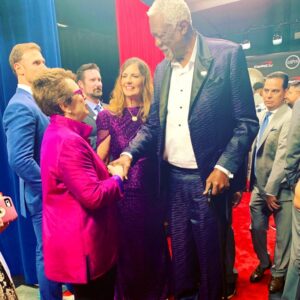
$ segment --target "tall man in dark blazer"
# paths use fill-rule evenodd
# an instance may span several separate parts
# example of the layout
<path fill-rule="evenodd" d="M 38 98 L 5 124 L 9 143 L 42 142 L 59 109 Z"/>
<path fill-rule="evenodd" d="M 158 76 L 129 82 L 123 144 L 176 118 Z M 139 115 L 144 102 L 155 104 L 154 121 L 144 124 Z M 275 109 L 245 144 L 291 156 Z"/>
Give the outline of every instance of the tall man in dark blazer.
<path fill-rule="evenodd" d="M 104 105 L 101 101 L 102 93 L 102 83 L 100 71 L 99 67 L 95 63 L 85 64 L 81 65 L 77 71 L 77 82 L 79 86 L 83 91 L 86 98 L 85 100 L 89 111 L 89 115 L 85 118 L 83 122 L 94 127 L 90 135 L 90 143 L 93 149 L 96 150 L 97 131 L 96 120 L 98 113 L 102 110 Z"/>
<path fill-rule="evenodd" d="M 20 179 L 20 202 L 21 214 L 25 217 L 31 218 L 37 242 L 36 255 L 36 265 L 38 282 L 42 300 L 55 300 L 62 299 L 62 293 L 61 284 L 50 281 L 45 277 L 44 268 L 44 262 L 42 250 L 42 196 L 40 166 L 40 148 L 44 132 L 49 123 L 48 119 L 41 111 L 34 100 L 32 95 L 31 86 L 32 81 L 35 75 L 45 68 L 45 61 L 41 53 L 40 47 L 34 43 L 25 43 L 14 46 L 10 54 L 9 60 L 12 70 L 16 74 L 18 81 L 18 86 L 16 92 L 9 102 L 5 110 L 3 117 L 3 122 L 4 128 L 7 138 L 7 148 L 9 163 L 12 169 L 16 172 Z"/>
<path fill-rule="evenodd" d="M 283 300 L 289 300 L 300 299 L 300 209 L 299 204 L 295 200 L 294 203 L 292 221 L 292 240 L 290 260 L 286 280 L 282 297 Z M 288 136 L 287 146 L 286 163 L 285 170 L 287 179 L 291 189 L 294 193 L 297 182 L 300 180 L 300 96 L 293 103 L 293 109 L 291 123 Z"/>
<path fill-rule="evenodd" d="M 222 293 L 223 254 L 221 250 L 222 237 L 227 228 L 228 204 L 232 191 L 230 187 L 232 182 L 236 192 L 244 185 L 244 178 L 239 182 L 239 172 L 258 129 L 253 98 L 244 55 L 240 46 L 228 41 L 205 38 L 193 29 L 189 8 L 184 0 L 155 0 L 148 12 L 151 32 L 155 40 L 156 46 L 162 50 L 166 57 L 157 67 L 154 78 L 154 98 L 148 120 L 116 163 L 121 163 L 126 171 L 141 155 L 155 149 L 159 159 L 160 175 L 159 180 L 162 187 L 166 191 L 168 204 L 168 215 L 172 245 L 172 270 L 175 299 L 221 299 Z M 212 194 L 208 202 L 209 189 Z"/>
<path fill-rule="evenodd" d="M 282 291 L 289 261 L 291 240 L 292 193 L 285 179 L 285 174 L 284 170 L 286 154 L 287 138 L 291 116 L 291 110 L 284 102 L 285 95 L 288 84 L 288 78 L 287 74 L 280 72 L 274 72 L 267 76 L 264 84 L 263 93 L 264 104 L 267 110 L 262 116 L 261 124 L 255 145 L 253 164 L 252 172 L 255 176 L 253 189 L 250 202 L 251 222 L 251 233 L 253 246 L 259 260 L 259 264 L 250 276 L 250 282 L 257 282 L 261 280 L 265 270 L 272 266 L 269 255 L 267 251 L 267 233 L 269 217 L 273 213 L 276 225 L 276 239 L 274 259 L 274 263 L 271 270 L 272 276 L 269 286 L 269 292 L 274 293 Z"/>

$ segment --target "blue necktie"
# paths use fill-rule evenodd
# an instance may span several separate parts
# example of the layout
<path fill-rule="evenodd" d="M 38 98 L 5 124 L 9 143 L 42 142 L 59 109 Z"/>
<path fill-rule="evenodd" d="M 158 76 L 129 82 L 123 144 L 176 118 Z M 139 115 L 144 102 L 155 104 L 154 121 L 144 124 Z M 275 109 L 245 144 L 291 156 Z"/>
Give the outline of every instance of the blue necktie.
<path fill-rule="evenodd" d="M 94 109 L 95 110 L 99 113 L 102 109 L 100 105 L 98 104 L 97 104 Z"/>
<path fill-rule="evenodd" d="M 255 154 L 254 159 L 254 164 L 253 164 L 255 172 L 256 174 L 256 163 L 257 155 L 258 145 L 263 134 L 268 125 L 270 116 L 272 115 L 272 112 L 268 111 L 267 111 L 262 123 L 259 130 L 257 138 Z"/>
<path fill-rule="evenodd" d="M 268 111 L 267 111 L 262 123 L 260 127 L 257 140 L 257 144 L 258 144 L 260 140 L 263 135 L 264 132 L 268 125 L 270 116 L 272 115 L 272 112 Z"/>

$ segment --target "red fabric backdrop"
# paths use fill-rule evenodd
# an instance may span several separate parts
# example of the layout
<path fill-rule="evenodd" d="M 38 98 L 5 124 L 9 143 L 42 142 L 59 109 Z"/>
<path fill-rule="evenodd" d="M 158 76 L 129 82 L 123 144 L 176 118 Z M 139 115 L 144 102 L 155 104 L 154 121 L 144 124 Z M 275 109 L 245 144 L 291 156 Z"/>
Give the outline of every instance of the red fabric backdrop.
<path fill-rule="evenodd" d="M 142 59 L 147 62 L 153 74 L 156 66 L 164 57 L 162 53 L 155 45 L 154 40 L 150 33 L 147 14 L 148 6 L 140 1 L 138 0 L 116 0 L 116 10 L 117 28 L 119 48 L 120 65 L 127 59 L 134 56 Z"/>

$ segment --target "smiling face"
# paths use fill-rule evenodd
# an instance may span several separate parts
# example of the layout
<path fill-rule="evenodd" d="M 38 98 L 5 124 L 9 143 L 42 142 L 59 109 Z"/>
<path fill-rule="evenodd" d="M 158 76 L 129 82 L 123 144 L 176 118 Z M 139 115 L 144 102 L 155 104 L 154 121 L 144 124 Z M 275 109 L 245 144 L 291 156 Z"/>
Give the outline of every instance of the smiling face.
<path fill-rule="evenodd" d="M 285 95 L 286 91 L 283 87 L 283 79 L 281 78 L 267 78 L 264 85 L 263 92 L 263 97 L 264 103 L 268 110 L 271 111 L 276 109 L 281 106 L 284 102 Z"/>
<path fill-rule="evenodd" d="M 70 79 L 66 79 L 68 86 L 73 93 L 72 98 L 71 97 L 72 101 L 69 105 L 64 104 L 63 110 L 65 114 L 64 115 L 69 118 L 79 121 L 83 121 L 83 120 L 89 113 L 88 109 L 85 102 L 84 96 L 79 87 L 74 81 Z"/>
<path fill-rule="evenodd" d="M 140 101 L 142 100 L 142 97 L 144 85 L 144 78 L 141 74 L 140 72 L 137 64 L 132 64 L 125 68 L 121 75 L 121 84 L 122 90 L 125 96 L 125 99 Z"/>
<path fill-rule="evenodd" d="M 185 55 L 186 49 L 186 45 L 184 41 L 184 35 L 186 31 L 186 28 L 182 30 L 181 26 L 186 25 L 183 21 L 181 25 L 179 23 L 175 28 L 173 25 L 165 23 L 163 15 L 159 13 L 154 14 L 149 16 L 149 20 L 150 30 L 153 37 L 154 37 L 156 46 L 163 52 L 166 58 L 171 61 L 175 60 L 177 61 L 181 61 Z"/>

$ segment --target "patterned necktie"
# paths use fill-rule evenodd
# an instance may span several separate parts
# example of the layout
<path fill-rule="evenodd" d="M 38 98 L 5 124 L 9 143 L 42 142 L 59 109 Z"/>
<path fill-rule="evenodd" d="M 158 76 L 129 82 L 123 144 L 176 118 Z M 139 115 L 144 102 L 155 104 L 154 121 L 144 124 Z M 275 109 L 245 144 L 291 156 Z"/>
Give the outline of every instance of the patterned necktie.
<path fill-rule="evenodd" d="M 100 105 L 98 104 L 97 104 L 94 109 L 94 110 L 98 112 L 98 113 L 102 110 Z"/>
<path fill-rule="evenodd" d="M 262 123 L 259 130 L 257 141 L 257 143 L 259 143 L 261 138 L 262 137 L 264 132 L 268 125 L 270 117 L 272 114 L 272 112 L 268 111 L 267 111 Z"/>

